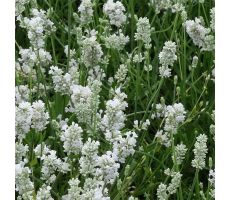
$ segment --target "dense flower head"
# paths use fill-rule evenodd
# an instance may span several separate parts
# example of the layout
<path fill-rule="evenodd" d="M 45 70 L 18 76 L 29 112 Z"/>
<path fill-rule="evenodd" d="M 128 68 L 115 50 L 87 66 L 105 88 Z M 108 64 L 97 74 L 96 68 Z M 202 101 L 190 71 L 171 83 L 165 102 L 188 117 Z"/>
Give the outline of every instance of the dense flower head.
<path fill-rule="evenodd" d="M 69 94 L 71 93 L 71 89 L 70 88 L 73 84 L 77 84 L 78 83 L 79 75 L 78 68 L 77 66 L 73 66 L 68 70 L 70 71 L 64 74 L 63 70 L 59 68 L 56 66 L 51 66 L 49 72 L 49 74 L 51 74 L 54 86 L 54 88 L 56 92 L 60 92 L 62 94 Z"/>
<path fill-rule="evenodd" d="M 82 137 L 81 135 L 83 131 L 81 127 L 80 128 L 77 123 L 76 125 L 73 121 L 72 124 L 69 126 L 66 125 L 62 127 L 63 130 L 60 139 L 64 142 L 63 146 L 65 151 L 68 154 L 72 153 L 77 154 L 79 153 L 81 149 L 83 144 L 82 143 Z"/>
<path fill-rule="evenodd" d="M 44 200 L 42 199 L 50 200 L 54 200 L 51 195 L 51 190 L 52 188 L 48 185 L 43 185 L 39 190 L 37 193 L 36 198 L 38 200 Z"/>
<path fill-rule="evenodd" d="M 152 3 L 155 5 L 156 13 L 160 13 L 162 10 L 166 10 L 172 7 L 173 3 L 172 0 L 152 0 Z"/>
<path fill-rule="evenodd" d="M 164 77 L 168 77 L 171 76 L 171 69 L 167 67 L 172 66 L 177 59 L 176 50 L 176 43 L 171 41 L 167 41 L 167 43 L 166 41 L 162 50 L 159 54 L 159 62 L 162 66 L 159 68 L 160 74 L 160 76 Z"/>
<path fill-rule="evenodd" d="M 176 52 L 176 43 L 174 42 L 169 41 L 165 42 L 165 43 L 162 51 L 160 52 L 159 57 L 160 64 L 164 65 L 165 66 L 173 66 L 174 61 L 178 60 L 177 59 Z"/>
<path fill-rule="evenodd" d="M 129 131 L 124 134 L 125 137 L 121 137 L 121 136 L 116 139 L 113 145 L 113 152 L 117 157 L 118 161 L 122 163 L 125 163 L 125 159 L 129 156 L 134 154 L 135 150 L 134 149 L 136 145 L 136 141 L 137 135 L 135 132 Z"/>
<path fill-rule="evenodd" d="M 94 35 L 90 37 L 86 37 L 82 42 L 82 58 L 81 56 L 82 61 L 85 65 L 87 68 L 95 66 L 101 61 L 101 57 L 103 56 L 103 52 L 101 46 L 96 40 L 96 36 Z"/>
<path fill-rule="evenodd" d="M 29 0 L 15 0 L 15 15 L 18 16 L 25 10 L 26 3 L 27 4 L 31 1 Z"/>
<path fill-rule="evenodd" d="M 180 172 L 176 172 L 172 174 L 172 178 L 171 182 L 167 188 L 167 189 L 169 193 L 169 194 L 173 194 L 176 193 L 177 188 L 178 188 L 181 181 L 182 174 L 178 173 Z"/>
<path fill-rule="evenodd" d="M 168 199 L 167 189 L 167 185 L 166 185 L 162 183 L 158 186 L 157 191 L 157 198 L 160 200 L 164 200 Z"/>
<path fill-rule="evenodd" d="M 155 136 L 155 137 L 159 139 L 160 143 L 164 144 L 167 148 L 171 143 L 171 134 L 175 134 L 177 133 L 177 129 L 180 124 L 184 122 L 186 113 L 185 109 L 182 103 L 175 103 L 172 105 L 170 105 L 166 106 L 163 101 L 161 104 L 156 104 L 156 109 L 157 113 L 156 114 L 158 118 L 160 117 L 164 117 L 164 125 L 163 130 L 158 130 Z"/>
<path fill-rule="evenodd" d="M 179 186 L 181 182 L 182 174 L 178 172 L 170 171 L 172 170 L 168 169 L 165 171 L 168 176 L 171 176 L 171 181 L 167 187 L 167 185 L 162 183 L 158 186 L 157 193 L 157 199 L 161 200 L 165 200 L 169 198 L 170 196 L 171 195 L 176 193 L 177 189 Z"/>
<path fill-rule="evenodd" d="M 175 148 L 175 160 L 176 158 L 175 162 L 177 163 L 177 165 L 183 164 L 182 163 L 185 157 L 185 155 L 188 149 L 186 148 L 186 144 L 185 146 L 182 142 L 181 144 L 178 144 Z M 172 154 L 172 158 L 174 161 L 174 157 Z"/>
<path fill-rule="evenodd" d="M 142 17 L 138 19 L 137 26 L 137 33 L 136 31 L 134 38 L 135 36 L 135 40 L 139 40 L 143 41 L 144 44 L 147 49 L 151 48 L 151 25 L 150 27 L 149 19 L 145 17 L 143 19 Z"/>
<path fill-rule="evenodd" d="M 45 126 L 49 123 L 48 118 L 49 120 L 49 115 L 47 111 L 46 113 L 45 104 L 40 100 L 33 102 L 32 106 L 33 112 L 32 118 L 31 121 L 32 125 L 31 123 L 31 128 L 33 128 L 37 131 L 42 131 L 47 127 Z"/>
<path fill-rule="evenodd" d="M 167 106 L 166 109 L 165 116 L 166 118 L 165 123 L 164 130 L 168 132 L 176 133 L 176 129 L 179 124 L 185 120 L 185 112 L 186 114 L 183 104 L 179 103 L 175 103 L 175 104 Z"/>
<path fill-rule="evenodd" d="M 97 141 L 95 141 L 90 138 L 88 138 L 88 140 L 84 144 L 82 148 L 82 156 L 79 161 L 80 165 L 80 172 L 84 175 L 90 174 L 94 174 L 96 169 L 95 170 L 96 164 L 96 162 L 98 158 L 98 150 L 100 143 Z"/>
<path fill-rule="evenodd" d="M 205 161 L 206 155 L 208 151 L 207 146 L 207 136 L 204 134 L 199 134 L 201 135 L 197 136 L 194 150 L 193 150 L 195 157 L 193 161 L 192 159 L 192 166 L 195 168 L 199 169 L 203 169 L 205 166 Z"/>
<path fill-rule="evenodd" d="M 52 32 L 56 30 L 56 29 L 52 21 L 48 19 L 48 17 L 45 11 L 43 10 L 39 10 L 35 8 L 31 10 L 31 13 L 32 17 L 30 18 L 25 17 L 23 20 L 22 25 L 23 26 L 28 30 L 28 37 L 31 43 L 35 49 L 39 49 L 44 47 L 45 43 L 45 37 Z"/>
<path fill-rule="evenodd" d="M 26 158 L 26 155 L 29 150 L 29 146 L 26 144 L 27 145 L 22 145 L 24 144 L 20 142 L 16 142 L 15 147 L 15 163 L 17 164 L 21 162 L 22 158 Z"/>
<path fill-rule="evenodd" d="M 195 20 L 187 20 L 185 23 L 185 27 L 186 31 L 191 38 L 194 44 L 200 47 L 203 47 L 204 45 L 204 41 L 207 34 L 209 34 L 210 30 L 211 29 L 206 28 L 201 24 L 201 20 L 199 18 L 195 18 Z"/>
<path fill-rule="evenodd" d="M 121 92 L 120 89 L 121 88 L 119 88 L 115 90 L 115 95 L 113 99 L 106 102 L 106 109 L 105 114 L 101 120 L 101 129 L 106 132 L 108 133 L 112 132 L 111 133 L 121 130 L 124 126 L 125 116 L 124 111 L 128 105 L 125 99 L 127 97 L 126 94 Z M 112 141 L 114 138 L 111 134 L 112 138 L 106 138 Z"/>
<path fill-rule="evenodd" d="M 112 184 L 119 175 L 118 170 L 120 168 L 120 164 L 115 161 L 114 157 L 112 152 L 108 151 L 107 150 L 106 154 L 102 155 L 103 156 L 98 157 L 97 161 L 97 165 L 100 167 L 96 170 L 96 175 L 98 176 L 102 176 L 106 184 L 109 183 L 111 183 Z"/>
<path fill-rule="evenodd" d="M 50 184 L 54 182 L 56 178 L 55 172 L 57 171 L 60 172 L 65 173 L 69 171 L 69 164 L 57 157 L 56 153 L 58 153 L 54 150 L 50 150 L 47 154 L 43 154 L 41 158 L 42 162 L 42 167 L 41 172 L 42 174 L 41 179 L 46 181 L 47 184 Z"/>
<path fill-rule="evenodd" d="M 78 7 L 78 11 L 79 11 L 81 15 L 80 14 L 80 19 L 83 24 L 86 23 L 87 23 L 91 22 L 93 15 L 93 8 L 92 10 L 93 4 L 91 0 L 82 0 L 80 6 Z"/>
<path fill-rule="evenodd" d="M 34 189 L 34 185 L 30 178 L 31 170 L 30 171 L 29 167 L 25 167 L 25 163 L 23 162 L 21 162 L 15 165 L 15 178 L 16 192 L 17 190 L 20 196 L 24 199 L 32 199 Z"/>
<path fill-rule="evenodd" d="M 125 8 L 121 2 L 119 1 L 113 2 L 113 0 L 108 0 L 103 6 L 103 12 L 108 16 L 110 20 L 110 24 L 119 27 L 123 25 L 126 21 L 126 15 L 124 14 L 125 10 Z"/>
<path fill-rule="evenodd" d="M 106 37 L 105 38 L 105 44 L 107 48 L 115 49 L 120 50 L 124 49 L 125 45 L 129 42 L 129 36 L 125 36 L 122 32 L 120 29 L 118 33 L 115 33 Z"/>
<path fill-rule="evenodd" d="M 25 136 L 30 130 L 30 128 L 32 121 L 33 110 L 30 103 L 28 102 L 23 102 L 16 106 L 15 113 L 15 123 L 16 135 L 18 138 L 19 139 L 23 139 Z"/>
<path fill-rule="evenodd" d="M 18 85 L 20 86 L 16 86 L 15 89 L 15 103 L 18 104 L 24 102 L 29 101 L 30 90 L 29 89 L 28 85 Z"/>

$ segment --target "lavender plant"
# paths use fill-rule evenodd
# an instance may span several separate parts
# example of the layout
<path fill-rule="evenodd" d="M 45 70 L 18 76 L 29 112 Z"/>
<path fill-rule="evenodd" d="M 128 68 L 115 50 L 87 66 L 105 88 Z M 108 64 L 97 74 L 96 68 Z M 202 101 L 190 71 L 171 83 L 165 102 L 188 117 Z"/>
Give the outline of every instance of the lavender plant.
<path fill-rule="evenodd" d="M 17 200 L 136 200 L 201 199 L 210 200 L 215 198 L 215 104 L 214 99 L 215 73 L 215 6 L 212 0 L 199 1 L 181 0 L 154 0 L 148 1 L 126 0 L 69 0 L 65 1 L 53 0 L 15 0 L 16 45 L 15 60 L 15 193 Z"/>

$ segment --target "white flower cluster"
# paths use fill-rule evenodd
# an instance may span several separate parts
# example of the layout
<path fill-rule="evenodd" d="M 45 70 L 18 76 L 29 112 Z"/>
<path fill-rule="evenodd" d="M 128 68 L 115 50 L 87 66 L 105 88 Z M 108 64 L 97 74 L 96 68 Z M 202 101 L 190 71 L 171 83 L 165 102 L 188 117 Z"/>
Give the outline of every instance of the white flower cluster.
<path fill-rule="evenodd" d="M 165 200 L 169 199 L 170 195 L 175 194 L 177 190 L 178 186 L 179 187 L 181 180 L 182 174 L 178 173 L 180 172 L 174 172 L 169 170 L 171 169 L 168 169 L 166 174 L 167 174 L 167 175 L 172 177 L 171 181 L 167 187 L 167 185 L 162 183 L 158 186 L 157 193 L 157 199 L 161 200 Z"/>
<path fill-rule="evenodd" d="M 116 155 L 119 162 L 124 163 L 125 163 L 125 159 L 129 156 L 134 154 L 135 151 L 134 148 L 136 145 L 136 138 L 138 137 L 136 133 L 132 131 L 129 131 L 124 134 L 124 137 L 119 136 L 115 141 L 113 145 L 113 151 L 115 155 Z"/>
<path fill-rule="evenodd" d="M 207 146 L 207 141 L 208 139 L 206 135 L 204 134 L 199 134 L 201 135 L 197 136 L 194 150 L 193 150 L 195 157 L 193 161 L 192 159 L 192 165 L 194 168 L 201 169 L 205 168 L 205 161 L 206 155 L 208 151 Z"/>
<path fill-rule="evenodd" d="M 106 110 L 104 115 L 101 120 L 101 130 L 104 132 L 106 140 L 113 144 L 113 153 L 117 156 L 115 156 L 119 162 L 124 163 L 126 158 L 130 155 L 134 154 L 134 148 L 136 145 L 136 140 L 137 136 L 135 132 L 130 131 L 123 133 L 122 135 L 121 130 L 125 125 L 124 123 L 126 119 L 124 112 L 124 111 L 128 105 L 126 101 L 124 99 L 127 97 L 126 94 L 121 92 L 119 88 L 115 90 L 115 95 L 113 99 L 106 102 Z M 124 137 L 121 136 L 123 135 Z"/>
<path fill-rule="evenodd" d="M 127 74 L 128 70 L 128 66 L 124 64 L 121 64 L 118 69 L 114 77 L 117 81 L 117 83 L 121 83 L 120 84 L 124 82 L 126 79 Z"/>
<path fill-rule="evenodd" d="M 136 63 L 140 63 L 144 60 L 144 56 L 143 58 L 142 53 L 138 53 L 134 55 L 133 58 L 133 62 Z"/>
<path fill-rule="evenodd" d="M 15 189 L 19 194 L 21 198 L 27 200 L 32 200 L 33 198 L 34 186 L 33 182 L 30 179 L 31 170 L 27 167 L 25 167 L 25 163 L 23 162 L 21 162 L 15 165 L 15 181 L 16 189 Z"/>
<path fill-rule="evenodd" d="M 201 50 L 206 51 L 211 51 L 213 50 L 215 45 L 214 44 L 215 41 L 214 36 L 209 34 L 210 32 L 210 28 L 205 28 L 202 24 L 202 22 L 200 18 L 195 18 L 195 20 L 188 20 L 184 23 L 186 30 L 186 31 L 192 40 L 195 45 L 201 47 Z"/>
<path fill-rule="evenodd" d="M 89 178 L 86 179 L 84 183 L 84 186 L 82 187 L 79 186 L 80 182 L 78 179 L 78 178 L 73 179 L 69 180 L 69 183 L 70 187 L 68 190 L 68 194 L 63 196 L 62 195 L 62 200 L 84 200 L 88 199 L 95 200 L 110 200 L 110 199 L 107 195 L 108 191 L 105 187 L 105 185 L 103 181 L 95 179 Z"/>
<path fill-rule="evenodd" d="M 167 189 L 167 185 L 166 185 L 162 183 L 158 186 L 157 191 L 157 198 L 160 200 L 167 200 L 168 198 Z"/>
<path fill-rule="evenodd" d="M 106 154 L 102 155 L 103 156 L 98 157 L 97 162 L 97 166 L 99 167 L 96 171 L 97 176 L 102 176 L 105 183 L 106 184 L 111 183 L 109 184 L 113 184 L 115 180 L 119 175 L 118 170 L 120 168 L 120 164 L 118 163 L 116 163 L 116 157 L 114 158 L 115 155 L 110 151 L 107 151 Z"/>
<path fill-rule="evenodd" d="M 79 161 L 80 165 L 80 173 L 84 176 L 93 175 L 96 180 L 103 180 L 105 185 L 109 184 L 113 184 L 115 180 L 119 175 L 118 170 L 120 167 L 120 163 L 119 165 L 118 161 L 122 163 L 125 162 L 125 158 L 130 155 L 134 153 L 133 147 L 136 143 L 136 139 L 134 139 L 138 136 L 133 132 L 127 132 L 125 138 L 120 138 L 120 140 L 116 141 L 114 145 L 113 152 L 109 151 L 108 151 L 104 154 L 100 156 L 98 154 L 98 148 L 100 143 L 97 141 L 91 140 L 91 138 L 88 138 L 88 140 L 83 146 L 82 151 L 82 155 Z"/>
<path fill-rule="evenodd" d="M 82 1 L 79 7 L 78 6 L 78 10 L 80 13 L 80 19 L 83 24 L 87 24 L 87 23 L 91 22 L 93 15 L 93 8 L 92 10 L 93 4 L 91 0 L 82 0 Z"/>
<path fill-rule="evenodd" d="M 88 74 L 88 78 L 87 79 L 88 85 L 92 85 L 95 84 L 100 85 L 99 81 L 100 83 L 106 76 L 105 72 L 104 71 L 101 67 L 97 65 L 98 66 L 95 66 L 89 70 Z"/>
<path fill-rule="evenodd" d="M 82 155 L 79 161 L 80 165 L 80 173 L 85 176 L 87 176 L 89 174 L 95 174 L 95 167 L 97 163 L 98 155 L 98 148 L 100 144 L 98 141 L 95 141 L 90 138 L 89 137 L 86 143 L 84 143 L 84 144 L 81 151 L 82 153 Z"/>
<path fill-rule="evenodd" d="M 30 103 L 26 102 L 23 102 L 16 106 L 15 111 L 15 122 L 16 136 L 17 136 L 19 140 L 23 139 L 25 136 L 30 130 L 32 115 L 32 108 Z"/>
<path fill-rule="evenodd" d="M 128 104 L 124 100 L 126 97 L 126 95 L 120 91 L 119 87 L 115 92 L 114 99 L 107 101 L 106 106 L 106 110 L 104 115 L 101 119 L 101 124 L 100 129 L 104 132 L 106 140 L 111 143 L 112 147 L 112 151 L 108 151 L 101 155 L 102 156 L 98 155 L 99 141 L 92 140 L 91 138 L 88 138 L 87 142 L 84 143 L 81 149 L 81 156 L 79 161 L 80 165 L 80 172 L 84 177 L 92 176 L 98 180 L 103 180 L 105 185 L 109 184 L 113 184 L 115 180 L 119 175 L 118 170 L 120 166 L 119 162 L 124 163 L 126 158 L 130 155 L 134 154 L 134 148 L 136 145 L 136 140 L 137 136 L 135 132 L 129 131 L 122 134 L 121 130 L 124 126 L 125 116 L 124 111 Z"/>
<path fill-rule="evenodd" d="M 105 114 L 101 120 L 101 130 L 105 132 L 105 136 L 107 140 L 113 142 L 116 138 L 120 136 L 120 131 L 124 126 L 125 125 L 124 122 L 126 118 L 124 112 L 124 111 L 128 105 L 126 101 L 125 102 L 125 98 L 127 98 L 126 94 L 121 92 L 120 89 L 121 88 L 119 88 L 115 90 L 115 98 L 114 96 L 113 100 L 108 100 L 106 103 L 106 109 Z"/>
<path fill-rule="evenodd" d="M 33 128 L 37 131 L 40 132 L 38 131 L 43 131 L 46 127 L 46 126 L 49 122 L 48 123 L 49 116 L 48 112 L 44 112 L 46 111 L 45 109 L 45 105 L 41 100 L 37 100 L 39 101 L 33 102 L 32 107 L 32 111 L 33 109 L 32 114 L 33 112 L 31 122 L 31 128 Z"/>
<path fill-rule="evenodd" d="M 29 3 L 31 1 L 29 0 L 15 0 L 15 15 L 18 16 L 23 12 L 24 12 L 25 8 L 25 5 Z"/>
<path fill-rule="evenodd" d="M 182 163 L 185 157 L 185 155 L 188 149 L 185 147 L 187 146 L 182 143 L 175 146 L 175 157 L 176 161 L 175 159 L 177 165 L 183 164 Z M 174 157 L 172 154 L 172 159 L 174 162 Z"/>
<path fill-rule="evenodd" d="M 165 104 L 165 100 L 162 96 L 160 100 L 161 103 L 156 104 L 155 109 L 156 107 L 156 111 L 155 115 L 157 118 L 164 117 L 166 111 L 166 107 L 167 107 Z"/>
<path fill-rule="evenodd" d="M 15 87 L 15 104 L 18 104 L 24 102 L 29 101 L 30 90 L 29 89 L 28 85 L 19 85 Z"/>
<path fill-rule="evenodd" d="M 45 38 L 52 32 L 56 29 L 52 21 L 49 20 L 44 10 L 39 10 L 35 8 L 31 10 L 32 17 L 30 18 L 25 17 L 22 22 L 21 25 L 27 29 L 28 33 L 28 37 L 32 46 L 37 50 L 41 48 L 44 48 L 45 42 Z"/>
<path fill-rule="evenodd" d="M 36 54 L 32 49 L 33 48 L 26 49 L 22 49 L 22 47 L 19 51 L 20 58 L 18 58 L 18 63 L 19 67 L 16 67 L 18 71 L 21 71 L 26 74 L 31 74 L 33 68 L 38 61 Z M 35 75 L 35 72 L 34 73 Z"/>
<path fill-rule="evenodd" d="M 46 185 L 42 185 L 41 189 L 40 187 L 39 189 L 36 196 L 36 200 L 45 200 L 43 199 L 48 200 L 54 200 L 51 195 L 51 187 Z"/>
<path fill-rule="evenodd" d="M 155 7 L 156 13 L 158 14 L 163 10 L 167 10 L 171 8 L 173 4 L 173 0 L 151 0 Z"/>
<path fill-rule="evenodd" d="M 183 15 L 182 12 L 186 12 L 185 9 L 185 8 L 183 4 L 178 2 L 179 3 L 175 3 L 174 6 L 173 4 L 171 8 L 172 12 L 172 13 L 176 13 L 181 12 L 181 15 Z M 183 17 L 182 18 L 183 20 Z"/>
<path fill-rule="evenodd" d="M 127 18 L 125 14 L 124 15 L 125 9 L 125 8 L 121 2 L 120 1 L 116 1 L 114 4 L 113 0 L 108 0 L 103 6 L 103 11 L 109 18 L 111 26 L 112 25 L 116 25 L 114 26 L 120 27 L 126 22 L 126 18 Z"/>
<path fill-rule="evenodd" d="M 92 104 L 91 105 L 93 93 L 89 87 L 87 86 L 84 87 L 80 85 L 72 85 L 70 89 L 72 94 L 71 97 L 72 104 L 68 111 L 76 113 L 79 121 L 80 122 L 90 123 L 91 121 L 91 115 L 93 111 L 91 108 Z"/>
<path fill-rule="evenodd" d="M 77 154 L 81 151 L 81 149 L 83 144 L 82 141 L 82 136 L 81 136 L 83 131 L 81 127 L 77 124 L 73 122 L 71 126 L 66 125 L 62 127 L 62 132 L 60 138 L 64 143 L 63 146 L 66 153 L 67 151 L 67 154 L 72 154 L 70 153 Z"/>
<path fill-rule="evenodd" d="M 185 10 L 185 6 L 188 0 L 178 0 L 180 1 L 176 0 L 150 0 L 151 4 L 155 7 L 156 14 L 160 14 L 158 13 L 170 10 L 173 12 L 171 13 L 186 12 Z"/>
<path fill-rule="evenodd" d="M 138 123 L 140 122 L 137 120 L 134 121 L 134 123 L 133 127 L 137 130 L 141 131 L 142 130 L 147 130 L 150 125 L 150 123 L 149 119 L 145 119 L 147 120 L 142 123 Z"/>
<path fill-rule="evenodd" d="M 146 49 L 150 49 L 152 45 L 151 44 L 151 27 L 149 21 L 150 20 L 146 17 L 142 18 L 141 16 L 138 20 L 137 25 L 137 31 L 134 36 L 136 41 L 140 40 L 143 41 L 144 44 Z"/>
<path fill-rule="evenodd" d="M 160 117 L 164 117 L 165 121 L 164 122 L 164 131 L 162 130 L 158 131 L 155 137 L 157 137 L 160 141 L 160 142 L 166 146 L 169 146 L 171 142 L 170 135 L 171 134 L 176 134 L 177 132 L 178 125 L 185 121 L 185 115 L 186 113 L 183 104 L 179 103 L 174 103 L 173 105 L 165 106 L 164 104 L 162 105 L 158 104 L 156 105 L 157 111 L 157 116 Z M 163 113 L 159 113 L 160 110 Z"/>
<path fill-rule="evenodd" d="M 204 51 L 213 51 L 215 48 L 215 39 L 214 35 L 207 35 L 204 39 L 204 43 L 201 50 Z"/>
<path fill-rule="evenodd" d="M 91 140 L 91 138 L 88 138 L 88 140 L 84 145 L 82 149 L 82 155 L 79 161 L 80 165 L 80 171 L 83 176 L 92 175 L 99 180 L 102 179 L 105 183 L 106 184 L 110 183 L 112 184 L 118 176 L 118 170 L 120 166 L 120 164 L 116 162 L 116 158 L 113 157 L 115 156 L 112 152 L 108 151 L 104 154 L 102 156 L 98 156 L 98 151 L 99 143 L 100 142 Z"/>
<path fill-rule="evenodd" d="M 69 63 L 68 63 L 70 68 L 69 71 L 70 74 L 76 76 L 75 73 L 75 71 L 73 71 L 71 74 L 71 69 L 75 69 L 75 70 L 78 69 L 78 64 L 76 60 L 76 50 L 74 49 L 69 49 L 68 45 L 65 45 L 64 49 L 64 53 L 65 53 L 67 59 L 69 59 Z"/>
<path fill-rule="evenodd" d="M 69 72 L 64 74 L 63 70 L 59 68 L 56 66 L 51 66 L 49 72 L 49 74 L 51 74 L 54 86 L 54 90 L 57 92 L 59 92 L 62 94 L 70 94 L 71 92 L 70 87 L 74 84 L 78 84 L 79 76 L 78 67 L 74 67 L 74 66 L 69 69 Z"/>
<path fill-rule="evenodd" d="M 175 194 L 177 189 L 178 188 L 181 181 L 182 174 L 181 174 L 178 172 L 173 172 L 171 176 L 172 178 L 171 182 L 170 183 L 167 188 L 169 194 Z"/>
<path fill-rule="evenodd" d="M 16 130 L 16 135 L 20 140 L 24 138 L 26 134 L 30 131 L 30 128 L 34 128 L 37 131 L 43 131 L 48 123 L 49 115 L 46 111 L 45 113 L 45 105 L 41 100 L 37 100 L 39 101 L 33 102 L 32 106 L 29 102 L 23 102 L 16 106 L 15 126 Z"/>
<path fill-rule="evenodd" d="M 129 42 L 129 37 L 124 35 L 125 34 L 123 34 L 121 29 L 120 28 L 117 34 L 115 33 L 104 38 L 105 40 L 105 44 L 107 48 L 116 49 L 120 51 L 120 50 L 124 49 L 125 45 Z"/>
<path fill-rule="evenodd" d="M 24 144 L 20 142 L 16 142 L 15 145 L 15 163 L 17 164 L 21 162 L 23 157 L 26 158 L 26 155 L 29 150 L 29 146 L 26 144 L 27 145 L 22 145 Z"/>
<path fill-rule="evenodd" d="M 165 121 L 164 130 L 168 132 L 173 132 L 171 133 L 176 134 L 178 125 L 183 122 L 184 122 L 185 118 L 185 114 L 186 114 L 183 104 L 179 103 L 174 103 L 172 106 L 170 105 L 166 107 L 165 117 Z"/>
<path fill-rule="evenodd" d="M 41 144 L 37 145 L 34 149 L 35 156 L 38 158 L 40 158 L 44 155 L 45 155 L 49 154 L 50 148 L 47 146 L 46 145 L 43 141 Z"/>
<path fill-rule="evenodd" d="M 192 60 L 192 66 L 190 67 L 195 68 L 196 68 L 198 63 L 198 61 L 199 61 L 197 56 L 194 56 Z"/>
<path fill-rule="evenodd" d="M 34 51 L 31 47 L 28 49 L 22 49 L 22 48 L 19 50 L 20 58 L 18 58 L 18 61 L 20 65 L 19 69 L 17 66 L 17 70 L 20 71 L 26 75 L 31 75 L 34 77 L 36 73 L 34 67 L 37 65 L 42 66 L 46 66 L 51 63 L 52 59 L 52 58 L 49 52 L 48 52 L 43 49 L 39 49 L 38 51 Z M 41 70 L 43 70 L 43 67 L 41 67 Z"/>
<path fill-rule="evenodd" d="M 84 63 L 87 68 L 91 68 L 95 66 L 101 61 L 101 56 L 102 58 L 103 54 L 101 46 L 96 40 L 96 35 L 91 35 L 93 36 L 87 37 L 82 41 L 82 52 L 81 59 L 83 63 Z"/>
<path fill-rule="evenodd" d="M 159 63 L 162 65 L 159 68 L 159 72 L 161 77 L 170 77 L 171 75 L 171 68 L 170 70 L 169 66 L 173 66 L 173 63 L 177 60 L 176 51 L 176 43 L 171 41 L 166 41 L 168 42 L 165 42 L 163 49 L 159 54 Z"/>
<path fill-rule="evenodd" d="M 70 85 L 70 96 L 71 100 L 65 109 L 66 113 L 67 112 L 75 113 L 79 123 L 86 123 L 88 128 L 87 130 L 88 134 L 90 131 L 91 133 L 96 131 L 98 127 L 97 120 L 97 112 L 100 101 L 99 100 L 99 94 L 101 90 L 101 86 L 102 84 L 100 79 L 104 79 L 104 73 L 99 66 L 96 66 L 89 70 L 89 75 L 87 80 L 88 84 L 88 85 L 84 86 L 75 84 Z"/>
<path fill-rule="evenodd" d="M 206 35 L 207 34 L 211 31 L 210 30 L 201 25 L 201 20 L 199 18 L 195 18 L 195 20 L 187 20 L 185 23 L 186 33 L 187 31 L 188 35 L 192 38 L 194 44 L 200 47 L 204 46 L 203 45 L 204 39 Z"/>
<path fill-rule="evenodd" d="M 62 195 L 62 200 L 80 200 L 81 198 L 82 190 L 83 189 L 79 187 L 80 181 L 79 182 L 78 178 L 74 179 L 75 178 L 71 179 L 68 181 L 70 188 L 68 190 L 68 194 L 63 196 Z"/>
<path fill-rule="evenodd" d="M 56 178 L 56 177 L 55 173 L 58 172 L 66 173 L 70 170 L 69 167 L 70 167 L 68 163 L 62 160 L 56 156 L 56 152 L 55 150 L 51 150 L 44 146 L 46 149 L 46 151 L 42 151 L 42 155 L 41 157 L 39 156 L 42 162 L 42 166 L 41 171 L 42 174 L 41 179 L 45 181 L 46 181 L 47 184 L 50 184 L 54 182 Z M 38 149 L 40 148 L 41 149 L 40 145 L 38 148 Z M 36 151 L 38 154 L 37 150 Z"/>

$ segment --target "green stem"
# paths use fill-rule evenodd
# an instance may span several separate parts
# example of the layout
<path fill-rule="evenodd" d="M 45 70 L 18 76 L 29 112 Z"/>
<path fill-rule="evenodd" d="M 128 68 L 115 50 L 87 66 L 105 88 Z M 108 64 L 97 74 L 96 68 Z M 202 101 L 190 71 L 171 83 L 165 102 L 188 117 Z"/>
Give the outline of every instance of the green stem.
<path fill-rule="evenodd" d="M 186 200 L 191 200 L 192 196 L 193 196 L 193 192 L 196 184 L 199 171 L 199 169 L 196 169 L 195 176 L 193 180 L 193 181 L 190 193 L 189 192 L 188 199 Z"/>

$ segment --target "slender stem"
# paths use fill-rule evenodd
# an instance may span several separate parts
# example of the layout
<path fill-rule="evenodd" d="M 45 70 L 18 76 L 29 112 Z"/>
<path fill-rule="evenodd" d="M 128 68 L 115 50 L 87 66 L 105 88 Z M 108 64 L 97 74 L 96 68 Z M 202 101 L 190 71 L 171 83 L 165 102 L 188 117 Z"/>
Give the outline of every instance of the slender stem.
<path fill-rule="evenodd" d="M 191 200 L 192 196 L 193 196 L 193 192 L 196 184 L 199 171 L 199 169 L 196 169 L 195 176 L 193 180 L 193 181 L 190 193 L 189 192 L 188 199 L 186 200 Z"/>

